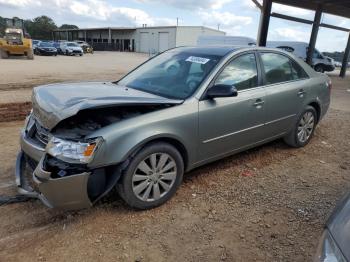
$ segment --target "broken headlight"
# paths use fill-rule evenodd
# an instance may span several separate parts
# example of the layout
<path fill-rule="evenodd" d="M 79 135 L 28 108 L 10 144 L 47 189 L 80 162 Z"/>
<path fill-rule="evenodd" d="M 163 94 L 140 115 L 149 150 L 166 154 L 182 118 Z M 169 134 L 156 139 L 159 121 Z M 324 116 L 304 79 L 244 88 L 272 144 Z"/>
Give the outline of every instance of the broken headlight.
<path fill-rule="evenodd" d="M 77 142 L 65 140 L 56 137 L 52 137 L 48 143 L 46 147 L 46 152 L 52 156 L 64 161 L 78 163 L 89 163 L 92 159 L 99 145 L 103 140 L 100 138 L 94 139 L 87 142 Z"/>

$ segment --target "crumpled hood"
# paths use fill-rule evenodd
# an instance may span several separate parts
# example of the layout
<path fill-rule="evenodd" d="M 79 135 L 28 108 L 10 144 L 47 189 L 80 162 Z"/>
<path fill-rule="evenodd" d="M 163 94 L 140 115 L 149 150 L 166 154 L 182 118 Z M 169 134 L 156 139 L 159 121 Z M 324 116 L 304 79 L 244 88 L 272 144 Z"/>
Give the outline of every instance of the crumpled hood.
<path fill-rule="evenodd" d="M 184 100 L 177 100 L 169 99 L 159 96 L 114 84 L 110 82 L 83 82 L 79 83 L 75 83 L 53 84 L 41 86 L 34 88 L 32 95 L 33 113 L 40 123 L 41 125 L 50 130 L 54 127 L 61 121 L 76 114 L 80 111 L 85 109 L 101 107 L 106 107 L 122 105 L 163 104 L 181 104 Z"/>

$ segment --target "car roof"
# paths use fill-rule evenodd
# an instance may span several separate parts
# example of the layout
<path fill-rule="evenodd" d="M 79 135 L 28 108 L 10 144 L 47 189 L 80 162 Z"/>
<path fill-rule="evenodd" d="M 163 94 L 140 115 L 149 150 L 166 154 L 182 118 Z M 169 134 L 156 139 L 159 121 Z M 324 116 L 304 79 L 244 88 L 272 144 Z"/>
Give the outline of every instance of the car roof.
<path fill-rule="evenodd" d="M 172 50 L 185 51 L 187 51 L 196 54 L 196 53 L 201 54 L 206 54 L 222 56 L 226 56 L 226 55 L 240 50 L 249 51 L 271 51 L 292 55 L 290 52 L 287 52 L 278 48 L 261 47 L 257 46 L 247 46 L 219 45 L 218 46 L 214 45 L 209 45 L 211 46 L 201 46 L 179 47 Z"/>
<path fill-rule="evenodd" d="M 249 46 L 231 46 L 233 45 L 227 46 L 216 46 L 212 45 L 214 46 L 199 46 L 179 47 L 174 50 L 183 51 L 187 51 L 196 54 L 196 53 L 201 54 L 208 54 L 213 55 L 224 56 L 228 54 L 238 50 L 241 49 L 249 48 Z"/>

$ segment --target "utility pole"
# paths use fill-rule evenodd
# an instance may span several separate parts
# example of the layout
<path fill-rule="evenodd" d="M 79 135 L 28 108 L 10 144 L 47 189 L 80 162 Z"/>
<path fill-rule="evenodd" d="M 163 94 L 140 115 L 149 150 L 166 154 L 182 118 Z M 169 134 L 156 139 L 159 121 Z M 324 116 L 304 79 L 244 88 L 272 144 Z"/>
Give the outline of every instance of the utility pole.
<path fill-rule="evenodd" d="M 176 20 L 177 20 L 176 24 L 178 27 L 179 18 L 177 16 Z"/>
<path fill-rule="evenodd" d="M 220 22 L 217 26 L 218 30 L 220 30 Z"/>

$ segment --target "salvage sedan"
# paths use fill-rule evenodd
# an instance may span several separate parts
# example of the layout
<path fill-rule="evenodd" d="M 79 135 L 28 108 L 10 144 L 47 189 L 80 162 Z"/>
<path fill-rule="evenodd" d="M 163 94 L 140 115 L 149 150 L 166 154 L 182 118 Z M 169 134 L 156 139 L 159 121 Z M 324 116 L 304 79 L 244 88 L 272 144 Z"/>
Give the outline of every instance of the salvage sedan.
<path fill-rule="evenodd" d="M 282 137 L 292 147 L 302 147 L 309 143 L 316 127 L 329 108 L 331 83 L 326 75 L 317 73 L 309 66 L 291 54 L 280 50 L 261 48 L 205 47 L 183 47 L 170 50 L 152 58 L 116 82 L 99 82 L 52 84 L 35 88 L 32 97 L 33 110 L 27 119 L 20 139 L 21 147 L 16 166 L 16 181 L 21 193 L 40 198 L 47 206 L 65 209 L 79 209 L 91 206 L 115 187 L 127 204 L 136 209 L 147 209 L 161 205 L 173 196 L 181 183 L 184 173 L 205 164 Z"/>

